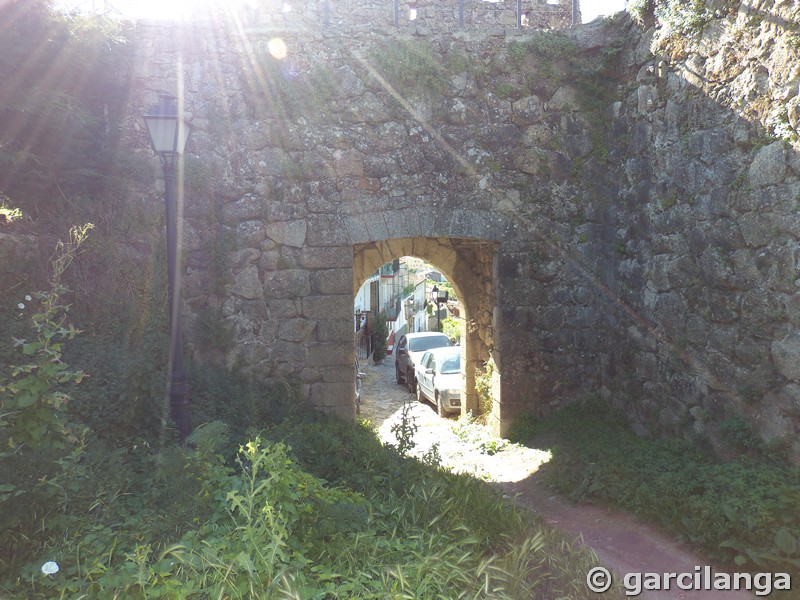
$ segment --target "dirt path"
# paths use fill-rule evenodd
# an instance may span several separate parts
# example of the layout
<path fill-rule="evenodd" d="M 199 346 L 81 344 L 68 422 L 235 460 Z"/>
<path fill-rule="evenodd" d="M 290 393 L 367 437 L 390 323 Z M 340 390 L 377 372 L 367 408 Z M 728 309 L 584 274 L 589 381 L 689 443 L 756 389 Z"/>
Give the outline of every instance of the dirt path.
<path fill-rule="evenodd" d="M 492 437 L 481 427 L 458 428 L 455 418 L 439 418 L 431 405 L 417 403 L 405 387 L 395 383 L 393 363 L 388 358 L 384 365 L 361 365 L 367 376 L 362 387 L 361 417 L 370 420 L 378 429 L 380 438 L 385 442 L 396 444 L 396 438 L 390 428 L 401 419 L 404 404 L 409 403 L 409 414 L 418 428 L 413 438 L 416 445 L 410 453 L 419 457 L 436 446 L 443 465 L 455 471 L 469 473 L 489 483 L 541 516 L 546 521 L 579 539 L 592 549 L 604 565 L 616 573 L 615 579 L 630 573 L 695 573 L 695 567 L 709 565 L 708 561 L 625 513 L 589 505 L 573 504 L 546 489 L 537 479 L 535 471 L 551 457 L 547 451 L 512 445 L 503 446 L 503 441 Z M 701 591 L 650 591 L 637 597 L 655 600 L 742 600 L 754 597 L 745 592 Z"/>

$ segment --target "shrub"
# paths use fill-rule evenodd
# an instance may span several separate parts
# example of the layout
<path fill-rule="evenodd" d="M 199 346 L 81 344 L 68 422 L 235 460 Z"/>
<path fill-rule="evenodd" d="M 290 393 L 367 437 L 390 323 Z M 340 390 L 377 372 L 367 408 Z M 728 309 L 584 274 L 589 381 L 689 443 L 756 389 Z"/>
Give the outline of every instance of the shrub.
<path fill-rule="evenodd" d="M 373 363 L 378 364 L 385 359 L 387 353 L 386 348 L 389 334 L 387 320 L 387 316 L 385 311 L 381 311 L 376 318 L 373 333 Z"/>
<path fill-rule="evenodd" d="M 453 343 L 460 343 L 461 338 L 462 322 L 459 320 L 452 317 L 448 317 L 442 321 L 442 331 Z"/>
<path fill-rule="evenodd" d="M 39 309 L 31 317 L 33 338 L 15 339 L 13 345 L 21 351 L 20 364 L 11 365 L 6 373 L 0 373 L 0 449 L 0 506 L 0 548 L 3 562 L 14 562 L 26 557 L 26 550 L 57 530 L 62 524 L 60 489 L 79 454 L 70 453 L 71 447 L 80 448 L 82 432 L 69 424 L 64 409 L 69 397 L 61 389 L 68 382 L 80 383 L 84 376 L 83 372 L 71 370 L 62 360 L 64 343 L 74 338 L 79 332 L 67 321 L 69 306 L 62 301 L 67 290 L 61 283 L 62 275 L 72 262 L 93 225 L 89 224 L 71 228 L 68 242 L 59 241 L 50 263 L 50 289 L 24 297 L 31 305 L 19 304 L 20 312 L 35 306 Z"/>

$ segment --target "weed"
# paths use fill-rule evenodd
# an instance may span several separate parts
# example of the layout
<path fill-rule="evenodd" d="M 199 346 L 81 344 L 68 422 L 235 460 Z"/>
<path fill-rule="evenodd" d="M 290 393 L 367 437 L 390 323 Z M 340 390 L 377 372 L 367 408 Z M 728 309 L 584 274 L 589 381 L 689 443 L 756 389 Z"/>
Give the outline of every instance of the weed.
<path fill-rule="evenodd" d="M 418 429 L 415 418 L 411 415 L 412 405 L 410 401 L 406 401 L 403 406 L 400 420 L 391 426 L 391 431 L 397 441 L 397 451 L 402 456 L 406 456 L 409 450 L 411 450 L 417 445 L 413 438 Z"/>
<path fill-rule="evenodd" d="M 528 51 L 525 45 L 520 42 L 514 41 L 509 44 L 508 52 L 510 60 L 516 69 L 522 69 Z"/>
<path fill-rule="evenodd" d="M 453 73 L 462 73 L 468 71 L 470 67 L 470 60 L 465 52 L 459 49 L 455 49 L 450 55 L 448 59 L 447 68 L 448 72 Z"/>
<path fill-rule="evenodd" d="M 8 379 L 0 380 L 0 408 L 4 411 L 0 419 L 0 432 L 5 442 L 4 446 L 13 450 L 0 456 L 7 459 L 24 448 L 43 449 L 61 448 L 66 434 L 63 412 L 67 397 L 59 388 L 59 384 L 70 382 L 80 383 L 84 376 L 81 372 L 69 370 L 62 360 L 64 342 L 71 340 L 80 332 L 72 325 L 67 323 L 68 305 L 64 304 L 62 298 L 68 290 L 61 283 L 63 273 L 73 261 L 93 224 L 71 228 L 68 242 L 59 241 L 55 253 L 50 261 L 51 272 L 50 289 L 26 297 L 27 301 L 36 303 L 41 309 L 31 317 L 35 337 L 31 339 L 14 339 L 14 346 L 20 349 L 25 363 L 11 367 Z M 25 310 L 25 303 L 19 303 L 19 310 Z"/>
<path fill-rule="evenodd" d="M 508 439 L 513 443 L 525 443 L 533 439 L 538 430 L 539 420 L 531 413 L 524 413 L 513 422 L 508 433 Z"/>
<path fill-rule="evenodd" d="M 482 454 L 493 455 L 506 449 L 509 444 L 507 440 L 493 436 L 484 425 L 478 423 L 470 411 L 465 414 L 461 415 L 457 421 L 452 427 L 453 432 L 463 441 L 476 447 Z"/>
<path fill-rule="evenodd" d="M 486 415 L 491 414 L 493 407 L 494 400 L 493 391 L 492 376 L 495 369 L 493 360 L 490 358 L 485 364 L 483 372 L 476 374 L 475 383 L 476 393 L 477 393 L 482 415 Z"/>
<path fill-rule="evenodd" d="M 566 55 L 577 53 L 578 46 L 571 40 L 563 34 L 551 32 L 542 32 L 530 39 L 529 47 L 532 52 L 542 58 L 553 59 Z"/>
<path fill-rule="evenodd" d="M 224 320 L 220 310 L 214 310 L 207 305 L 198 311 L 197 316 L 198 322 L 200 326 L 197 331 L 197 342 L 205 349 L 214 349 L 223 354 L 225 354 L 234 347 L 234 331 L 232 326 Z"/>
<path fill-rule="evenodd" d="M 495 94 L 498 98 L 503 99 L 508 99 L 514 97 L 518 93 L 518 89 L 516 85 L 512 83 L 506 82 L 497 82 L 495 89 Z"/>
<path fill-rule="evenodd" d="M 654 4 L 653 0 L 631 0 L 625 4 L 626 11 L 634 17 L 638 22 L 642 23 L 646 22 L 648 15 L 652 15 Z"/>
<path fill-rule="evenodd" d="M 471 477 L 449 473 L 439 468 L 434 451 L 425 462 L 401 457 L 394 449 L 380 444 L 370 429 L 307 412 L 250 437 L 234 452 L 229 426 L 211 422 L 194 430 L 188 448 L 171 447 L 154 454 L 143 448 L 126 452 L 89 452 L 78 462 L 76 482 L 88 503 L 68 514 L 70 535 L 53 543 L 43 555 L 59 564 L 58 576 L 42 577 L 39 558 L 18 572 L 3 572 L 0 589 L 14 597 L 227 597 L 360 597 L 482 597 L 489 588 L 492 598 L 547 597 L 590 598 L 583 579 L 597 560 L 513 505 L 499 500 L 492 490 Z M 614 599 L 625 597 L 617 587 L 608 596 Z"/>
<path fill-rule="evenodd" d="M 29 339 L 14 339 L 14 345 L 21 353 L 7 371 L 0 374 L 0 470 L 0 542 L 1 556 L 10 563 L 26 558 L 32 546 L 63 528 L 63 516 L 58 513 L 65 491 L 59 489 L 80 457 L 85 430 L 69 422 L 65 406 L 70 397 L 62 390 L 67 383 L 81 383 L 86 374 L 71 369 L 62 359 L 65 343 L 73 340 L 79 331 L 66 321 L 70 306 L 62 300 L 68 291 L 62 283 L 63 274 L 74 260 L 93 225 L 71 227 L 68 242 L 59 241 L 49 262 L 50 286 L 47 290 L 26 295 L 18 305 L 18 311 L 30 310 L 33 337 Z"/>
<path fill-rule="evenodd" d="M 375 62 L 378 66 L 382 76 L 389 80 L 397 90 L 412 90 L 420 94 L 440 96 L 449 84 L 446 67 L 437 59 L 437 54 L 428 43 L 417 40 L 399 40 L 395 39 L 390 42 L 379 44 L 373 49 Z"/>
<path fill-rule="evenodd" d="M 724 439 L 734 448 L 742 452 L 748 453 L 756 450 L 761 447 L 762 441 L 751 424 L 742 417 L 735 415 L 726 419 L 720 423 L 719 427 Z"/>

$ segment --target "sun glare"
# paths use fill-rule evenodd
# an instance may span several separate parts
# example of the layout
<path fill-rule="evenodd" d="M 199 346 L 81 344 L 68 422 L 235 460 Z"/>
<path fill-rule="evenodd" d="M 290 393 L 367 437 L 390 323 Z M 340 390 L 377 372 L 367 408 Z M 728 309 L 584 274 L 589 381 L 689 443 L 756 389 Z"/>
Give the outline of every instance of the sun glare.
<path fill-rule="evenodd" d="M 177 20 L 191 16 L 204 8 L 208 8 L 208 1 L 200 0 L 115 0 L 112 4 L 125 18 L 164 20 Z"/>
<path fill-rule="evenodd" d="M 101 14 L 133 20 L 181 20 L 195 18 L 204 14 L 216 5 L 224 4 L 225 0 L 56 0 L 56 6 L 60 6 L 68 12 L 74 11 Z"/>

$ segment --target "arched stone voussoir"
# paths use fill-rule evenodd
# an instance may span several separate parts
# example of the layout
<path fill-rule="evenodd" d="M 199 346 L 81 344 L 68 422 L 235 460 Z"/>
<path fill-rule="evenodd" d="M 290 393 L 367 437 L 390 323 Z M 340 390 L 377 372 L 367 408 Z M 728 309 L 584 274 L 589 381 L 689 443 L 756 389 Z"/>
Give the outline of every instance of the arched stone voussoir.
<path fill-rule="evenodd" d="M 447 208 L 421 207 L 414 210 L 388 210 L 349 216 L 345 218 L 343 224 L 352 245 L 395 239 L 416 238 L 430 239 L 435 238 L 466 238 L 491 242 L 497 242 L 516 236 L 520 227 L 517 219 L 507 214 L 486 210 L 458 209 L 454 211 Z"/>

